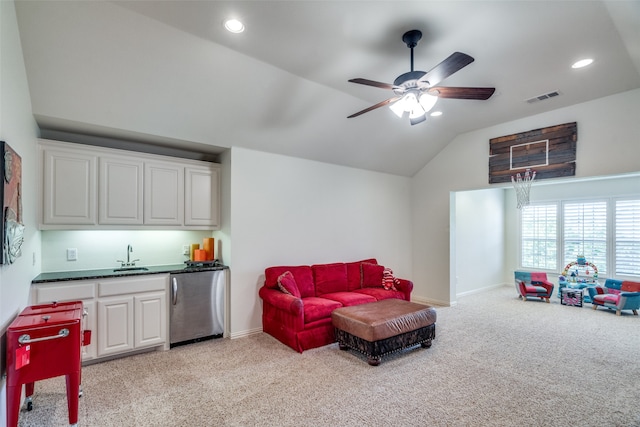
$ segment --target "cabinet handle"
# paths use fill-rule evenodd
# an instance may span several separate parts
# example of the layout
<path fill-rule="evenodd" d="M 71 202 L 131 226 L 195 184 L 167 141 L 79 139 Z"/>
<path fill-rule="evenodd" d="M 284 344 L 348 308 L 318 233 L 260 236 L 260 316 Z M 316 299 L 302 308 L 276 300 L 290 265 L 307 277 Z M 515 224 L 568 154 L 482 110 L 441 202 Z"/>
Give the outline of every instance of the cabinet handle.
<path fill-rule="evenodd" d="M 172 278 L 172 304 L 175 305 L 176 305 L 177 301 L 177 280 L 174 276 L 174 278 Z"/>

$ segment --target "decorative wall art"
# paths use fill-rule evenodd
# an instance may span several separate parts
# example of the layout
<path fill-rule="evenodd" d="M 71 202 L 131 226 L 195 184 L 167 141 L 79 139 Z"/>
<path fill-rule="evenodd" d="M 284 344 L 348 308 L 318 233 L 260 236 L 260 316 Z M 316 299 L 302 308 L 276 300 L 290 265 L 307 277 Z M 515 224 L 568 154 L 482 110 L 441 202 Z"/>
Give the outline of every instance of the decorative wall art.
<path fill-rule="evenodd" d="M 2 160 L 0 163 L 0 173 L 3 178 L 3 184 L 0 188 L 2 195 L 3 204 L 2 239 L 2 264 L 12 264 L 17 258 L 21 256 L 21 249 L 24 239 L 24 229 L 22 213 L 21 182 L 21 158 L 5 141 L 0 141 L 0 148 L 2 156 Z"/>
<path fill-rule="evenodd" d="M 560 177 L 575 176 L 577 137 L 577 122 L 568 123 L 490 139 L 489 176 L 489 184 L 511 182 L 511 177 L 519 173 L 524 173 L 528 169 L 536 172 L 536 180 Z"/>

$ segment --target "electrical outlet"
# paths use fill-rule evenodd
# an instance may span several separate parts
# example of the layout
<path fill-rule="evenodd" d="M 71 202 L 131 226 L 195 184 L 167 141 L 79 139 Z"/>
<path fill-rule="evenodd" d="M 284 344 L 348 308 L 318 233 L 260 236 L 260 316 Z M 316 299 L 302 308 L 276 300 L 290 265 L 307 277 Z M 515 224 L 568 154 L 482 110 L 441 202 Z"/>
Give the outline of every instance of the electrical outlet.
<path fill-rule="evenodd" d="M 186 244 L 182 246 L 182 255 L 189 256 L 190 254 L 190 245 Z"/>
<path fill-rule="evenodd" d="M 76 261 L 78 256 L 77 249 L 78 248 L 68 248 L 67 251 L 67 261 Z"/>

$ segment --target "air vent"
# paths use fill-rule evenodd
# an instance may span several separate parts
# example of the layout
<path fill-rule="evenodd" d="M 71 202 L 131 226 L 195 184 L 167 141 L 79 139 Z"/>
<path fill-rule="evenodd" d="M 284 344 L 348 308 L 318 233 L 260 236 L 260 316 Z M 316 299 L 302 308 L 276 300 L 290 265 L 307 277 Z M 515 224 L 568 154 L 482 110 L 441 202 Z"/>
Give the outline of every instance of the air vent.
<path fill-rule="evenodd" d="M 526 100 L 527 103 L 534 103 L 545 100 L 555 97 L 559 96 L 561 93 L 558 91 L 553 91 L 548 93 L 536 96 Z"/>

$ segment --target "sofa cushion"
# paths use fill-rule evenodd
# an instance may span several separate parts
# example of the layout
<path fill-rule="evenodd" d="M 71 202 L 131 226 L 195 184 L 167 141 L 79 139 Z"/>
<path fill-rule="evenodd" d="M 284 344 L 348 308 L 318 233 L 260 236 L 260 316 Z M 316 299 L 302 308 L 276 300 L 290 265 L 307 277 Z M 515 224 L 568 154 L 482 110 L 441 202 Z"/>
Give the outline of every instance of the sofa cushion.
<path fill-rule="evenodd" d="M 315 286 L 316 296 L 321 296 L 326 293 L 341 292 L 347 291 L 347 271 L 346 264 L 342 263 L 335 263 L 331 264 L 325 264 L 313 265 L 311 266 L 313 273 Z"/>
<path fill-rule="evenodd" d="M 531 272 L 530 274 L 530 278 L 531 282 L 543 282 L 547 281 L 547 274 L 543 272 Z"/>
<path fill-rule="evenodd" d="M 342 306 L 340 302 L 324 298 L 316 297 L 308 297 L 303 299 L 304 322 L 307 323 L 330 317 L 332 311 Z"/>
<path fill-rule="evenodd" d="M 310 266 L 276 266 L 265 269 L 265 286 L 276 289 L 278 288 L 277 278 L 286 271 L 290 271 L 295 279 L 298 288 L 302 297 L 308 297 L 315 296 L 315 290 L 312 271 Z"/>
<path fill-rule="evenodd" d="M 378 301 L 375 297 L 368 295 L 356 292 L 338 292 L 334 293 L 323 294 L 322 297 L 333 300 L 339 302 L 344 306 L 350 306 L 373 302 Z"/>
<path fill-rule="evenodd" d="M 548 292 L 547 289 L 541 286 L 527 285 L 525 285 L 525 289 L 527 293 L 545 294 Z"/>
<path fill-rule="evenodd" d="M 629 281 L 625 281 L 622 283 L 621 290 L 624 292 L 640 292 L 640 282 Z"/>
<path fill-rule="evenodd" d="M 602 304 L 607 303 L 617 305 L 617 304 L 619 300 L 619 295 L 615 294 L 603 294 L 599 295 L 595 295 L 593 299 L 597 302 L 601 303 Z"/>
<path fill-rule="evenodd" d="M 393 298 L 404 299 L 404 295 L 401 291 L 386 290 L 380 286 L 376 288 L 364 288 L 353 291 L 355 293 L 360 293 L 368 295 L 374 297 L 377 301 L 381 300 Z"/>
<path fill-rule="evenodd" d="M 366 263 L 361 263 L 361 288 L 383 287 L 383 278 L 384 266 L 376 264 Z"/>
<path fill-rule="evenodd" d="M 278 277 L 277 281 L 279 289 L 283 292 L 289 294 L 298 298 L 302 297 L 298 288 L 294 277 L 290 271 L 286 271 Z"/>
<path fill-rule="evenodd" d="M 377 264 L 377 260 L 374 258 L 360 261 L 347 263 L 346 265 L 347 269 L 347 290 L 352 291 L 356 289 L 360 289 L 362 287 L 361 268 L 361 263 Z"/>

